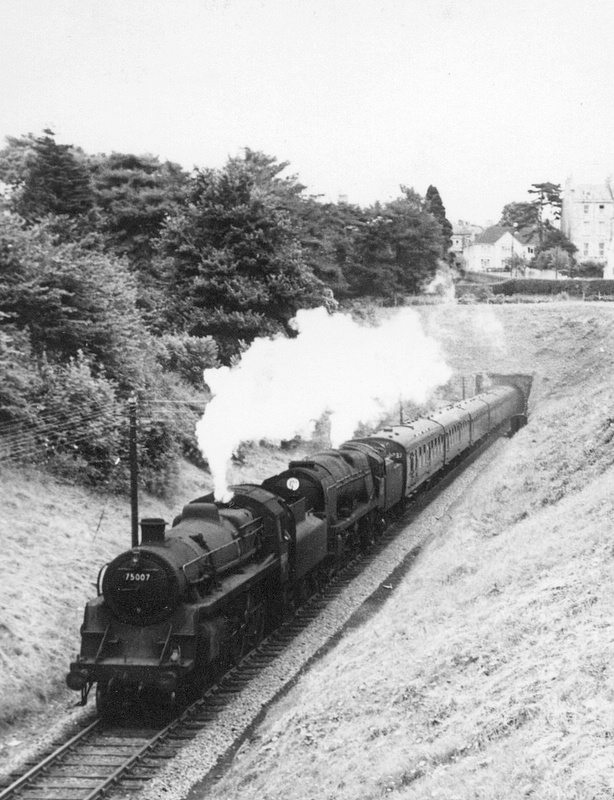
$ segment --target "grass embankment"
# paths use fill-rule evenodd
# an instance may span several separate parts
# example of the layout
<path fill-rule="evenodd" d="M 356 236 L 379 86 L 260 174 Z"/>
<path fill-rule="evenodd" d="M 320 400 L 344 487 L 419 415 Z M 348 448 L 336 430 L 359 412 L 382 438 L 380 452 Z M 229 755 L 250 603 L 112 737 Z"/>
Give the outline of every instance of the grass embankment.
<path fill-rule="evenodd" d="M 505 446 L 503 455 L 441 523 L 441 530 L 378 614 L 348 633 L 267 715 L 211 795 L 218 798 L 439 798 L 606 798 L 614 794 L 614 697 L 612 605 L 614 558 L 611 538 L 614 411 L 610 385 L 614 358 L 614 307 L 566 303 L 540 306 L 430 307 L 420 310 L 430 331 L 439 337 L 456 371 L 534 371 L 531 423 Z M 100 565 L 129 544 L 128 504 L 110 499 L 99 527 L 104 498 L 38 477 L 4 471 L 1 511 L 3 557 L 0 596 L 0 719 L 59 697 L 65 705 L 77 697 L 61 689 L 67 661 L 77 648 L 82 609 Z M 170 518 L 181 505 L 201 491 L 201 475 L 169 506 L 144 500 L 141 514 Z M 282 453 L 259 466 L 259 474 L 271 474 L 288 458 Z"/>
<path fill-rule="evenodd" d="M 211 798 L 320 798 L 328 800 L 347 798 L 502 798 L 611 798 L 614 794 L 614 631 L 612 615 L 614 548 L 612 543 L 614 406 L 610 380 L 614 363 L 614 311 L 607 306 L 562 305 L 538 307 L 424 309 L 428 325 L 444 341 L 451 363 L 462 372 L 474 369 L 535 372 L 530 424 L 505 446 L 503 455 L 441 523 L 440 531 L 378 613 L 359 628 L 352 629 L 267 714 L 265 720 L 242 747 L 227 773 L 207 796 Z"/>
<path fill-rule="evenodd" d="M 17 721 L 42 709 L 51 701 L 59 701 L 59 709 L 77 701 L 80 696 L 67 690 L 64 683 L 69 662 L 79 649 L 79 632 L 86 600 L 96 594 L 95 583 L 99 569 L 121 551 L 130 547 L 130 506 L 125 498 L 99 494 L 65 484 L 35 471 L 3 468 L 0 472 L 2 499 L 0 506 L 0 530 L 2 546 L 2 560 L 0 570 L 0 736 L 15 727 Z M 209 476 L 185 463 L 179 493 L 167 502 L 145 495 L 140 497 L 140 516 L 160 516 L 170 522 L 183 505 L 210 488 Z M 287 454 L 264 450 L 248 451 L 246 464 L 235 469 L 235 480 L 261 480 L 287 463 Z M 19 731 L 19 740 L 24 741 L 24 733 Z M 258 460 L 251 466 L 256 452 Z"/>

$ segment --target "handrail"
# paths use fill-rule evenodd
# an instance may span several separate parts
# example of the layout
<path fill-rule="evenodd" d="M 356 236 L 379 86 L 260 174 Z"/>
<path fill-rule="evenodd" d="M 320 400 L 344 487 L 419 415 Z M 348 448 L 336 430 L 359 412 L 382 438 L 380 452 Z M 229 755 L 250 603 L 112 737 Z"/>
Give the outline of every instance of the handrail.
<path fill-rule="evenodd" d="M 171 622 L 169 629 L 162 651 L 159 661 L 158 666 L 162 666 L 171 637 L 173 629 L 173 626 Z"/>
<path fill-rule="evenodd" d="M 106 641 L 111 627 L 110 622 L 107 626 L 99 646 L 98 650 L 94 659 L 93 663 L 97 663 L 101 655 Z"/>

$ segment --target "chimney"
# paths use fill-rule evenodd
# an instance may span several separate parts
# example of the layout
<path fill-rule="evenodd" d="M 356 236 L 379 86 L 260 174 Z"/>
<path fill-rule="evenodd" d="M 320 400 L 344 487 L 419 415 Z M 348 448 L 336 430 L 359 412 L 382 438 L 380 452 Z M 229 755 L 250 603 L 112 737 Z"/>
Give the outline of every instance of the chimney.
<path fill-rule="evenodd" d="M 141 529 L 141 544 L 163 544 L 165 540 L 165 528 L 167 524 L 162 518 L 143 518 L 140 523 Z"/>

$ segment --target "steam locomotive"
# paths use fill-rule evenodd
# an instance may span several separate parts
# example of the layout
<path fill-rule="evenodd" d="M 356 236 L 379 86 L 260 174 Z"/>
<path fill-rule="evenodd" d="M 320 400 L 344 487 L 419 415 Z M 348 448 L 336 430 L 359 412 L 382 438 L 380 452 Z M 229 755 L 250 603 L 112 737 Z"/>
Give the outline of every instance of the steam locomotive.
<path fill-rule="evenodd" d="M 215 502 L 212 494 L 200 497 L 184 507 L 168 532 L 164 520 L 142 519 L 140 544 L 112 559 L 98 574 L 97 597 L 87 602 L 81 633 L 81 649 L 67 676 L 68 687 L 81 692 L 83 705 L 94 683 L 99 713 L 113 713 L 120 707 L 153 699 L 154 704 L 172 706 L 179 697 L 195 697 L 252 649 L 284 615 L 331 576 L 350 554 L 371 544 L 407 500 L 463 456 L 467 450 L 496 430 L 516 430 L 526 422 L 526 393 L 516 385 L 501 385 L 432 414 L 343 444 L 339 449 L 318 453 L 306 460 L 292 461 L 286 470 L 257 485 L 235 485 L 230 503 Z"/>

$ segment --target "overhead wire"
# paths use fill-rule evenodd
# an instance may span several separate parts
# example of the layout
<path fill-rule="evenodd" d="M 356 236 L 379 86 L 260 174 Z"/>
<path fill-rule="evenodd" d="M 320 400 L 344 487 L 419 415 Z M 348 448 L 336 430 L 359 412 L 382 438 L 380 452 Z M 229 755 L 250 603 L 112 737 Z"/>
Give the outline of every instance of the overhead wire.
<path fill-rule="evenodd" d="M 127 420 L 121 416 L 105 420 L 105 416 L 114 411 L 123 403 L 114 399 L 109 399 L 96 407 L 82 410 L 72 409 L 67 414 L 64 410 L 46 409 L 37 414 L 33 420 L 6 421 L 0 424 L 0 457 L 3 461 L 23 459 L 43 453 L 48 449 L 44 438 L 62 437 L 63 441 L 49 444 L 50 451 L 58 447 L 70 447 L 92 436 L 92 430 L 80 431 L 81 426 L 103 423 L 103 428 L 110 429 Z M 143 402 L 136 404 L 141 410 L 139 417 L 141 424 L 152 424 L 157 420 L 151 412 L 157 407 L 191 408 L 195 413 L 202 413 L 201 409 L 194 408 L 200 401 L 166 399 L 158 401 L 148 398 Z M 207 402 L 203 402 L 203 411 Z"/>
<path fill-rule="evenodd" d="M 62 436 L 65 440 L 62 444 L 67 446 L 91 437 L 92 430 L 83 430 L 83 426 L 87 424 L 95 424 L 105 416 L 112 407 L 111 403 L 88 413 L 74 413 L 59 422 L 49 422 L 41 426 L 34 426 L 25 430 L 20 426 L 19 432 L 0 435 L 0 455 L 3 460 L 14 460 L 39 453 L 45 450 L 44 439 Z M 111 423 L 104 426 L 110 429 Z"/>
<path fill-rule="evenodd" d="M 55 409 L 50 409 L 37 413 L 34 418 L 37 424 L 43 423 L 43 425 L 56 419 L 59 413 L 61 413 L 65 416 L 64 412 L 59 412 L 57 408 Z M 4 435 L 8 429 L 10 433 L 10 428 L 20 427 L 31 423 L 31 419 L 25 420 L 13 420 L 0 423 L 0 435 Z M 114 401 L 110 400 L 102 404 L 98 405 L 96 409 L 90 409 L 88 413 L 93 413 L 114 408 L 118 404 Z M 79 417 L 84 416 L 84 411 L 79 412 L 73 412 L 74 417 Z"/>
<path fill-rule="evenodd" d="M 12 460 L 25 457 L 29 455 L 41 454 L 67 448 L 89 439 L 91 440 L 91 432 L 86 431 L 79 432 L 74 432 L 69 439 L 68 439 L 59 446 L 57 444 L 49 446 L 49 448 L 39 441 L 34 440 L 22 443 L 18 446 L 10 447 L 4 452 L 2 440 L 0 440 L 0 457 L 4 460 Z"/>
<path fill-rule="evenodd" d="M 55 423 L 42 426 L 33 426 L 28 429 L 0 435 L 0 441 L 3 439 L 17 445 L 24 441 L 28 441 L 33 437 L 37 437 L 52 436 L 70 431 L 86 423 L 94 423 L 105 416 L 107 410 L 103 409 L 89 414 L 75 415 L 71 415 L 66 419 Z"/>

